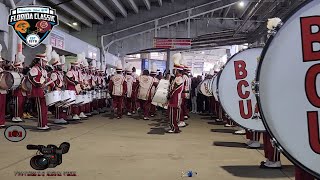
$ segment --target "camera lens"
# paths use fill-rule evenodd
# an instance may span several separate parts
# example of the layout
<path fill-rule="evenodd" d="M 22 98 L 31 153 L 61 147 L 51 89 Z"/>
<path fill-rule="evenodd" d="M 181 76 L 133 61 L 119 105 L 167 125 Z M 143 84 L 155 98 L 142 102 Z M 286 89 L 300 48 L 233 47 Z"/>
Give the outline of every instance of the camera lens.
<path fill-rule="evenodd" d="M 33 169 L 38 170 L 44 170 L 48 168 L 49 166 L 49 160 L 45 157 L 42 155 L 39 155 L 32 157 L 30 161 L 30 164 Z"/>

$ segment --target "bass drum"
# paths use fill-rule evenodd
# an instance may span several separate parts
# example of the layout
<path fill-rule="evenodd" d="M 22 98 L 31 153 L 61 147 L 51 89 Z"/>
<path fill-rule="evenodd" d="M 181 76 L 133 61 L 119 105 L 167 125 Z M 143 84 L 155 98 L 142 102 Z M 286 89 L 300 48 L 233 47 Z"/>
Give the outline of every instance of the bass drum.
<path fill-rule="evenodd" d="M 232 56 L 225 65 L 221 73 L 219 74 L 218 79 L 219 101 L 221 105 L 225 111 L 231 118 L 235 122 L 240 126 L 244 128 L 249 130 L 260 131 L 265 131 L 265 128 L 261 119 L 252 117 L 258 117 L 256 113 L 257 108 L 256 104 L 257 104 L 256 98 L 254 94 L 250 85 L 254 79 L 257 66 L 257 59 L 259 58 L 263 48 L 252 48 L 240 52 Z"/>
<path fill-rule="evenodd" d="M 209 97 L 212 96 L 213 96 L 212 87 L 211 88 L 213 79 L 212 78 L 210 79 L 206 79 L 200 83 L 199 87 L 200 93 L 204 95 Z"/>
<path fill-rule="evenodd" d="M 320 74 L 319 33 L 320 20 L 319 15 L 320 4 L 319 0 L 314 0 L 305 2 L 286 19 L 275 35 L 270 36 L 262 53 L 260 62 L 258 68 L 256 81 L 259 83 L 256 87 L 258 103 L 262 118 L 267 130 L 274 139 L 276 144 L 286 157 L 312 175 L 320 179 L 320 145 L 319 141 L 320 93 Z"/>

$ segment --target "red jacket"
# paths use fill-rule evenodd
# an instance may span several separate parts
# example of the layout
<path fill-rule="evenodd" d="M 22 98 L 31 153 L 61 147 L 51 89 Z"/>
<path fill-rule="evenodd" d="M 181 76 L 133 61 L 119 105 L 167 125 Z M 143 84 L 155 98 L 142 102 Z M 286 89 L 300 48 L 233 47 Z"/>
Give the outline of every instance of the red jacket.
<path fill-rule="evenodd" d="M 170 107 L 174 107 L 178 108 L 180 107 L 182 102 L 182 98 L 181 95 L 184 88 L 183 81 L 184 83 L 182 76 L 180 75 L 178 76 L 176 76 L 174 80 L 172 82 L 170 86 L 170 91 L 169 95 L 170 97 L 168 105 Z"/>

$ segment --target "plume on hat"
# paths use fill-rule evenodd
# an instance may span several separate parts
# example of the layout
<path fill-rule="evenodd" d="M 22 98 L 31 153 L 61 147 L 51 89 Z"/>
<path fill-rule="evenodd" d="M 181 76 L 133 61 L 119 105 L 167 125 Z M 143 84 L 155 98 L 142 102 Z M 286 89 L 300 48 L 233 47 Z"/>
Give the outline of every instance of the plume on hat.
<path fill-rule="evenodd" d="M 274 30 L 278 25 L 282 23 L 281 19 L 277 17 L 269 19 L 268 18 L 267 27 L 269 30 Z"/>
<path fill-rule="evenodd" d="M 47 44 L 46 47 L 45 53 L 48 61 L 50 61 L 52 58 L 51 54 L 52 52 L 52 45 Z"/>
<path fill-rule="evenodd" d="M 65 56 L 63 55 L 61 56 L 60 57 L 60 62 L 61 64 L 65 64 Z"/>
<path fill-rule="evenodd" d="M 180 61 L 182 60 L 182 54 L 181 53 L 177 53 L 172 56 L 172 60 L 175 65 L 180 65 Z"/>

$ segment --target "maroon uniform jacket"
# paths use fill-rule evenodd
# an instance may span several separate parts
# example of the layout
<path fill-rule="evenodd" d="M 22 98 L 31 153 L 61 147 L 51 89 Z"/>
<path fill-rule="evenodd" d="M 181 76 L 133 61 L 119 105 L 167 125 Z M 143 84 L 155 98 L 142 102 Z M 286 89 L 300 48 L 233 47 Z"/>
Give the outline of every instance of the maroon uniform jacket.
<path fill-rule="evenodd" d="M 168 105 L 170 107 L 180 108 L 182 100 L 182 99 L 181 95 L 184 88 L 184 84 L 183 86 L 184 81 L 181 75 L 177 76 L 176 76 L 174 80 L 172 82 L 170 86 L 170 90 L 169 95 L 170 97 Z"/>

